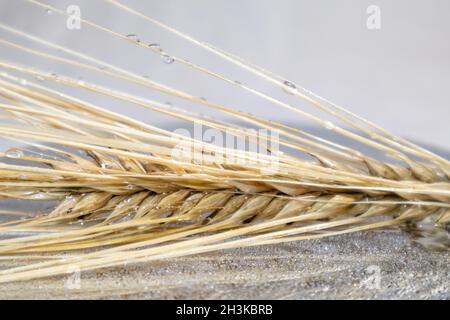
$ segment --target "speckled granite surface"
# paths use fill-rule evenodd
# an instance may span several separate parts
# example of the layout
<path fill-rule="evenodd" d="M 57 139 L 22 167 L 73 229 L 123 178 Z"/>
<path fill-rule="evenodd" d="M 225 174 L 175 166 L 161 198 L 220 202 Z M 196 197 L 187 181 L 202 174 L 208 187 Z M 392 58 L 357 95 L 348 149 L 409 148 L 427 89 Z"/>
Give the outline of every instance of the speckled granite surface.
<path fill-rule="evenodd" d="M 70 288 L 70 278 L 62 276 L 34 281 L 4 284 L 0 285 L 0 298 L 5 299 L 177 299 L 413 299 L 450 299 L 450 254 L 446 252 L 433 252 L 411 242 L 405 234 L 395 231 L 374 231 L 323 239 L 276 245 L 230 250 L 196 256 L 187 257 L 81 273 L 80 288 Z M 16 263 L 10 261 L 0 261 L 1 269 Z"/>

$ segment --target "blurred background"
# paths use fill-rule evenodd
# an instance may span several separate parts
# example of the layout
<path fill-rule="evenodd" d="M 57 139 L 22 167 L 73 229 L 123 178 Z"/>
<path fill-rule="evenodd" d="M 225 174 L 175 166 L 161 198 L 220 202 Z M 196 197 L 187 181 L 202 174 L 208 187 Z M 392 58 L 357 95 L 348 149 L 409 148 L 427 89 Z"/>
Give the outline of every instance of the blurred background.
<path fill-rule="evenodd" d="M 301 85 L 397 134 L 425 144 L 449 150 L 450 85 L 450 2 L 446 0 L 341 0 L 151 0 L 147 1 L 127 0 L 124 4 L 193 36 L 239 56 Z M 301 127 L 314 125 L 300 116 L 278 108 L 261 99 L 239 89 L 175 63 L 167 64 L 156 54 L 81 23 L 81 29 L 69 30 L 66 25 L 67 17 L 44 9 L 25 0 L 0 0 L 0 23 L 84 53 L 194 95 L 264 117 Z M 143 43 L 157 43 L 169 54 L 184 58 L 239 81 L 314 114 L 323 115 L 307 104 L 229 63 L 102 0 L 67 1 L 63 0 L 53 1 L 48 0 L 44 2 L 65 11 L 69 5 L 78 5 L 82 17 L 125 35 L 134 34 Z M 53 62 L 0 45 L 1 58 L 112 87 L 116 89 L 224 119 L 230 119 L 222 114 L 146 89 L 62 64 Z M 79 89 L 66 89 L 69 93 L 147 122 L 173 128 L 178 126 L 173 120 L 122 102 L 91 94 Z M 0 38 L 54 54 L 61 53 L 0 29 Z M 50 87 L 63 88 L 57 84 L 48 83 Z"/>

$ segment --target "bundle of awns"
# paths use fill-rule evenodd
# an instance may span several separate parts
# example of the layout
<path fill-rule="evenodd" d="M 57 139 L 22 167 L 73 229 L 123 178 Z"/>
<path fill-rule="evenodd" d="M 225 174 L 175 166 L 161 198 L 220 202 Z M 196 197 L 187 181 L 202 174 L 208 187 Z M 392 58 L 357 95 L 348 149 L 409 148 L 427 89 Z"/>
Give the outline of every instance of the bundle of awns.
<path fill-rule="evenodd" d="M 325 114 L 322 118 L 204 66 L 166 53 L 157 44 L 148 45 L 133 35 L 122 34 L 88 20 L 81 21 L 87 30 L 92 28 L 162 57 L 165 63 L 176 63 L 220 81 L 223 86 L 233 86 L 272 104 L 274 109 L 285 109 L 322 127 L 325 131 L 388 155 L 392 162 L 382 161 L 360 151 L 294 127 L 245 113 L 223 104 L 193 95 L 80 52 L 1 24 L 0 29 L 19 39 L 57 50 L 58 56 L 13 42 L 0 39 L 0 45 L 27 54 L 103 75 L 215 110 L 251 127 L 229 123 L 191 112 L 183 112 L 167 104 L 141 97 L 69 75 L 57 74 L 30 66 L 0 59 L 0 136 L 5 140 L 17 142 L 17 147 L 0 153 L 0 205 L 6 201 L 27 202 L 58 201 L 53 209 L 14 219 L 4 219 L 0 224 L 0 256 L 23 260 L 25 264 L 0 272 L 0 283 L 63 274 L 74 265 L 82 271 L 240 247 L 254 246 L 325 237 L 366 230 L 400 228 L 422 238 L 422 242 L 435 249 L 448 250 L 450 214 L 450 161 L 391 133 L 296 84 L 211 45 L 200 41 L 113 0 L 104 1 L 136 18 L 181 38 L 287 92 L 290 99 L 300 98 Z M 98 95 L 213 129 L 243 139 L 256 148 L 232 148 L 200 140 L 139 121 L 69 94 L 75 88 L 89 91 L 90 95 Z M 65 11 L 34 1 L 27 2 L 64 16 Z M 21 212 L 2 211 L 3 217 Z M 52 88 L 55 82 L 62 89 Z"/>

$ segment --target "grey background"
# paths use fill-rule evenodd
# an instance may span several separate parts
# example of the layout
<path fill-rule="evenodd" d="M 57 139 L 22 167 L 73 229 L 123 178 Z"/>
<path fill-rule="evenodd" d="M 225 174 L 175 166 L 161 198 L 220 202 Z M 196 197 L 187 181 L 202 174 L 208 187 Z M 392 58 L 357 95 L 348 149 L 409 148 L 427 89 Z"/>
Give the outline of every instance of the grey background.
<path fill-rule="evenodd" d="M 449 149 L 450 91 L 448 87 L 450 80 L 450 18 L 450 2 L 445 0 L 376 0 L 318 0 L 245 0 L 241 1 L 219 0 L 166 0 L 136 1 L 131 0 L 124 3 L 189 34 L 240 56 L 300 84 L 313 91 L 381 125 L 395 133 L 426 144 L 432 144 L 444 149 Z M 66 27 L 65 18 L 20 0 L 0 0 L 0 22 L 75 49 L 199 96 L 265 117 L 301 126 L 310 124 L 299 116 L 277 108 L 260 99 L 176 64 L 165 65 L 158 56 L 126 42 L 83 26 L 81 30 L 69 31 Z M 159 43 L 167 52 L 203 65 L 298 106 L 315 113 L 312 107 L 287 95 L 280 90 L 200 49 L 100 0 L 68 1 L 46 1 L 63 10 L 70 4 L 80 5 L 83 18 L 95 21 L 122 34 L 136 33 L 145 43 Z M 75 76 L 143 96 L 169 102 L 180 107 L 220 117 L 224 116 L 148 90 L 105 78 L 95 74 L 53 63 L 0 46 L 1 57 L 59 73 Z M 163 126 L 171 120 L 136 107 L 71 89 L 71 93 L 117 111 L 137 117 L 144 121 Z M 374 31 L 366 29 L 367 7 L 373 3 L 381 8 L 381 30 Z M 54 51 L 0 31 L 0 37 L 53 53 Z"/>

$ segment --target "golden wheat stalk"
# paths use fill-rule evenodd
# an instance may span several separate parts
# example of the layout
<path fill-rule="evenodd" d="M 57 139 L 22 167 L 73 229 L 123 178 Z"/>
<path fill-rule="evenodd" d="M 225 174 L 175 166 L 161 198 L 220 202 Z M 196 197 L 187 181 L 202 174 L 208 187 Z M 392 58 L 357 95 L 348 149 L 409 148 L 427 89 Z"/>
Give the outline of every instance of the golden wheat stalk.
<path fill-rule="evenodd" d="M 36 201 L 59 200 L 59 205 L 50 212 L 0 223 L 0 233 L 7 235 L 0 243 L 0 256 L 6 259 L 23 259 L 27 264 L 0 272 L 0 283 L 63 274 L 75 267 L 86 270 L 200 253 L 223 249 L 317 238 L 358 231 L 415 225 L 414 232 L 427 233 L 430 244 L 440 249 L 449 249 L 448 226 L 450 222 L 450 162 L 404 139 L 394 136 L 385 130 L 339 106 L 295 84 L 209 44 L 204 43 L 113 0 L 104 0 L 123 10 L 198 46 L 242 68 L 306 101 L 358 131 L 351 131 L 193 62 L 167 54 L 155 45 L 150 46 L 88 20 L 81 20 L 85 25 L 157 54 L 168 56 L 170 60 L 239 88 L 272 103 L 275 108 L 283 108 L 307 118 L 333 132 L 383 152 L 397 160 L 396 165 L 381 161 L 346 146 L 284 124 L 257 117 L 152 80 L 72 49 L 63 47 L 2 24 L 0 29 L 66 54 L 62 57 L 0 39 L 0 44 L 34 56 L 92 71 L 220 111 L 254 126 L 279 133 L 279 137 L 261 136 L 247 128 L 171 107 L 165 104 L 89 82 L 0 59 L 0 94 L 1 136 L 25 145 L 5 152 L 0 163 L 0 198 Z M 44 85 L 43 80 L 82 89 L 192 123 L 197 123 L 253 142 L 267 152 L 261 153 L 220 146 L 174 133 L 119 114 Z M 317 159 L 312 161 L 272 149 L 275 143 L 295 153 L 301 152 Z M 190 157 L 174 159 L 174 149 L 187 146 Z M 25 1 L 63 15 L 63 11 L 34 0 Z M 42 262 L 30 263 L 38 257 Z"/>

